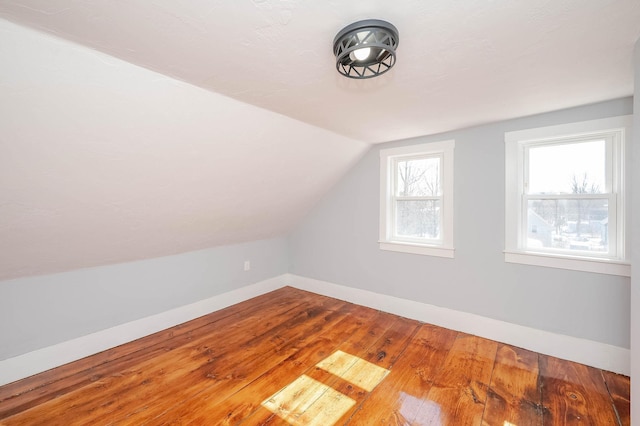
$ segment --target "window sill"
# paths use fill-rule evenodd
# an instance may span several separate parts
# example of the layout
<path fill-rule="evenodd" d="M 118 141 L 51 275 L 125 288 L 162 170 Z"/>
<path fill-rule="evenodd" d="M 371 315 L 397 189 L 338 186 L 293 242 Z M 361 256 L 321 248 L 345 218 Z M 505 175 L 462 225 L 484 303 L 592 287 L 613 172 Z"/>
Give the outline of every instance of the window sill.
<path fill-rule="evenodd" d="M 628 263 L 603 259 L 591 259 L 564 257 L 530 252 L 504 251 L 505 262 L 510 263 L 515 263 L 555 268 L 572 270 L 604 274 L 631 277 L 631 265 Z"/>
<path fill-rule="evenodd" d="M 383 250 L 408 253 L 413 254 L 432 256 L 448 258 L 454 258 L 454 248 L 449 248 L 416 244 L 385 241 L 379 241 L 379 248 Z"/>

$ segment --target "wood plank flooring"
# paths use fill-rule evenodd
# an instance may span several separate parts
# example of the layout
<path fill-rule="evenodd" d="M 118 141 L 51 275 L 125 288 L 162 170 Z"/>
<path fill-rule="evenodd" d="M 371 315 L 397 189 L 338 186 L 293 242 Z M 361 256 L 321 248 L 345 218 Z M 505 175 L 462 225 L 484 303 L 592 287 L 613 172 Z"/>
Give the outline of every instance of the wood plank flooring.
<path fill-rule="evenodd" d="M 578 364 L 295 289 L 286 287 L 172 328 L 43 373 L 0 387 L 0 425 L 319 425 L 483 425 L 496 426 L 555 425 L 630 425 L 630 378 Z"/>

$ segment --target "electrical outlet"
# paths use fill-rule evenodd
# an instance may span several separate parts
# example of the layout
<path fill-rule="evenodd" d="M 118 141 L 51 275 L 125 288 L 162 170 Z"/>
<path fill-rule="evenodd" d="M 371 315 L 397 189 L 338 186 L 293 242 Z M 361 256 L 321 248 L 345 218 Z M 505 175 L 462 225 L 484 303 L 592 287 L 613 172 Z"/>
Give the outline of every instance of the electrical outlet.
<path fill-rule="evenodd" d="M 247 260 L 245 261 L 244 262 L 244 271 L 249 271 L 251 267 L 250 262 L 251 261 Z"/>

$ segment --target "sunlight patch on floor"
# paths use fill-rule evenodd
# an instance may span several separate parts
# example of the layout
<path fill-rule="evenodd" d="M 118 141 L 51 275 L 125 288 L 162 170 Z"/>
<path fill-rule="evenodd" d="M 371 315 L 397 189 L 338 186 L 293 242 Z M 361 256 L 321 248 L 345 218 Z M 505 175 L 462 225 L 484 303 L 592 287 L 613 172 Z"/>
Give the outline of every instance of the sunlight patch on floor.
<path fill-rule="evenodd" d="M 356 401 L 324 384 L 317 381 L 305 375 L 303 375 L 263 402 L 262 406 L 293 425 L 325 426 L 334 424 L 354 405 Z"/>
<path fill-rule="evenodd" d="M 338 350 L 333 354 L 315 366 L 329 372 L 361 388 L 370 392 L 388 375 L 389 370 L 376 365 L 356 356 Z"/>
<path fill-rule="evenodd" d="M 356 401 L 329 386 L 306 375 L 302 375 L 267 399 L 261 405 L 279 417 L 293 425 L 300 426 L 326 426 L 333 425 L 356 404 Z M 324 370 L 360 388 L 370 392 L 388 375 L 389 371 L 356 356 L 351 355 L 341 351 L 337 351 L 317 364 L 316 367 Z"/>

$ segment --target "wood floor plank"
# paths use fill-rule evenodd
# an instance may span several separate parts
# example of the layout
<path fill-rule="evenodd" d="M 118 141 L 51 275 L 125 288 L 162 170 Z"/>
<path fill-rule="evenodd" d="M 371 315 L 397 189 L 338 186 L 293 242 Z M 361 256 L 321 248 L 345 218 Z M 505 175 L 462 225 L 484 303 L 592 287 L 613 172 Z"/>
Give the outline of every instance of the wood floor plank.
<path fill-rule="evenodd" d="M 495 425 L 541 425 L 535 406 L 539 404 L 545 426 L 570 424 L 629 425 L 629 378 L 546 356 L 288 287 L 284 288 L 125 345 L 0 388 L 0 425 L 181 425 L 186 424 L 331 426 L 338 425 Z"/>
<path fill-rule="evenodd" d="M 266 353 L 281 343 L 279 333 L 295 334 L 294 326 L 311 327 L 315 324 L 311 319 L 324 316 L 329 306 L 305 302 L 293 308 L 283 308 L 268 321 L 263 321 L 264 312 L 256 312 L 238 319 L 234 323 L 212 330 L 210 335 L 188 341 L 169 353 L 160 354 L 129 369 L 118 371 L 109 376 L 39 406 L 37 410 L 29 410 L 19 417 L 6 419 L 7 424 L 26 422 L 38 425 L 45 413 L 65 413 L 67 418 L 73 416 L 98 423 L 102 419 L 113 419 L 123 415 L 138 416 L 144 411 L 160 408 L 148 403 L 157 400 L 166 392 L 177 392 L 171 386 L 178 385 L 177 393 L 189 392 L 189 384 L 194 382 L 206 385 L 220 376 L 234 378 L 225 370 L 236 365 L 258 347 Z M 343 302 L 328 299 L 336 308 L 344 306 Z M 224 356 L 235 352 L 235 356 Z M 52 424 L 47 420 L 42 424 Z M 146 403 L 141 407 L 140 401 Z"/>
<path fill-rule="evenodd" d="M 621 426 L 628 426 L 631 424 L 630 417 L 630 378 L 626 376 L 621 375 L 605 371 L 602 371 L 603 376 L 608 390 L 619 418 Z"/>
<path fill-rule="evenodd" d="M 338 350 L 348 350 L 352 351 L 359 350 L 367 350 L 379 340 L 398 319 L 396 316 L 378 312 L 376 312 L 375 322 L 359 327 L 341 343 L 331 348 L 327 346 L 315 356 L 305 363 L 305 368 L 297 370 L 294 374 L 288 374 L 283 370 L 272 370 L 275 379 L 270 387 L 261 394 L 261 399 L 264 400 L 303 374 L 309 374 L 316 368 L 315 365 L 330 356 Z M 241 424 L 257 424 L 269 422 L 272 423 L 278 423 L 276 416 L 271 412 L 267 412 L 262 409 L 258 409 L 247 415 L 240 416 L 237 412 L 234 421 L 242 420 Z M 236 403 L 240 401 L 243 395 L 237 395 L 235 399 Z M 235 424 L 233 421 L 228 424 Z M 284 377 L 280 376 L 284 373 Z"/>
<path fill-rule="evenodd" d="M 431 325 L 425 324 L 420 329 L 410 343 L 401 358 L 393 366 L 389 375 L 365 400 L 349 420 L 349 425 L 358 426 L 383 425 L 402 425 L 409 424 L 425 401 L 432 384 L 457 336 L 457 332 Z"/>
<path fill-rule="evenodd" d="M 487 396 L 487 401 L 483 417 L 482 425 L 488 426 L 508 424 L 520 425 L 543 426 L 541 391 L 539 387 L 538 354 L 519 348 L 501 344 L 498 349 Z"/>
<path fill-rule="evenodd" d="M 395 316 L 395 320 L 388 329 L 368 345 L 356 344 L 346 344 L 345 349 L 354 352 L 350 354 L 383 368 L 388 369 L 398 358 L 419 326 L 419 322 Z M 336 424 L 342 424 L 350 417 L 351 413 L 367 394 L 364 390 L 316 366 L 315 366 L 305 372 L 310 377 L 336 390 L 347 397 L 357 401 L 355 405 L 342 416 L 336 420 Z M 253 416 L 248 424 L 270 425 L 279 424 L 281 420 L 277 415 L 272 414 L 264 417 Z"/>
<path fill-rule="evenodd" d="M 404 318 L 387 331 L 376 343 L 372 348 L 365 352 L 354 354 L 375 366 L 389 370 L 389 374 L 403 355 L 417 333 L 420 329 L 422 324 L 412 320 L 408 320 Z M 356 401 L 357 405 L 350 409 L 339 419 L 338 424 L 343 424 L 348 421 L 371 393 L 388 380 L 388 375 L 373 389 L 363 388 L 368 392 L 363 392 L 359 389 L 363 386 L 355 381 L 334 380 L 330 382 L 324 380 L 325 383 L 331 383 L 338 390 Z M 319 377 L 315 375 L 311 377 Z"/>
<path fill-rule="evenodd" d="M 377 329 L 385 321 L 392 321 L 394 317 L 381 318 L 385 315 L 369 309 L 359 307 L 344 317 L 342 321 L 318 334 L 308 342 L 300 340 L 300 350 L 281 362 L 269 368 L 268 364 L 263 364 L 260 376 L 254 380 L 246 379 L 243 387 L 234 393 L 203 392 L 148 423 L 149 425 L 180 424 L 204 424 L 211 419 L 219 419 L 221 424 L 235 424 L 247 418 L 259 408 L 262 401 L 301 375 L 336 348 L 344 341 L 354 335 L 367 335 L 371 329 L 371 321 Z"/>
<path fill-rule="evenodd" d="M 25 393 L 0 403 L 0 418 L 7 417 L 15 412 L 22 411 L 32 406 L 46 401 L 107 378 L 115 372 L 119 374 L 137 365 L 168 353 L 194 341 L 200 336 L 207 336 L 213 332 L 221 332 L 228 326 L 237 324 L 240 319 L 246 318 L 250 321 L 251 314 L 247 315 L 243 309 L 239 310 L 234 306 L 229 309 L 231 315 L 213 315 L 201 326 L 196 328 L 188 327 L 184 334 L 178 325 L 179 332 L 164 340 L 154 344 L 155 339 L 140 339 L 127 345 L 128 349 L 122 350 L 128 355 L 119 357 L 107 363 L 101 363 L 95 367 L 80 372 L 74 375 L 66 377 L 66 366 L 61 367 L 62 375 L 60 379 L 36 387 L 30 392 Z M 306 295 L 294 292 L 297 297 L 284 299 L 278 297 L 274 299 L 271 294 L 264 299 L 274 302 L 272 306 L 273 312 L 284 313 L 304 303 Z M 259 303 L 242 303 L 253 312 L 257 312 L 269 305 L 260 300 Z M 202 322 L 201 318 L 193 321 L 198 324 Z M 28 382 L 34 378 L 27 378 Z M 213 323 L 208 321 L 214 319 Z"/>
<path fill-rule="evenodd" d="M 4 399 L 0 400 L 0 419 L 74 390 L 104 378 L 107 373 L 115 369 L 124 369 L 176 348 L 200 335 L 205 335 L 211 331 L 224 327 L 226 323 L 235 322 L 248 310 L 259 311 L 268 307 L 278 307 L 285 311 L 303 303 L 313 295 L 294 289 L 281 289 L 268 294 L 258 299 L 251 299 L 194 320 L 80 360 L 13 383 L 0 388 L 0 393 Z"/>
<path fill-rule="evenodd" d="M 261 369 L 278 363 L 287 358 L 310 342 L 309 337 L 336 325 L 350 312 L 358 307 L 340 301 L 329 299 L 334 305 L 329 309 L 326 305 L 313 307 L 290 321 L 284 323 L 262 334 L 240 346 L 239 350 L 222 350 L 214 354 L 214 358 L 208 360 L 196 369 L 167 383 L 167 388 L 159 392 L 155 390 L 153 395 L 148 398 L 150 405 L 128 415 L 115 417 L 122 424 L 137 425 L 156 418 L 180 401 L 187 400 L 202 392 L 221 393 L 232 393 L 244 386 L 244 382 L 253 380 L 258 376 Z M 169 405 L 161 402 L 169 399 L 176 401 Z M 203 375 L 211 380 L 205 382 L 201 379 Z"/>
<path fill-rule="evenodd" d="M 544 406 L 544 425 L 571 425 L 576 424 L 599 425 L 618 425 L 613 405 L 600 371 L 591 367 L 544 355 L 539 355 L 540 374 L 542 389 L 542 399 Z"/>
<path fill-rule="evenodd" d="M 468 425 L 473 426 L 481 424 L 489 384 L 497 349 L 497 343 L 486 339 L 460 333 L 457 337 L 427 396 L 427 401 L 419 408 L 416 416 L 411 422 L 418 424 Z"/>

